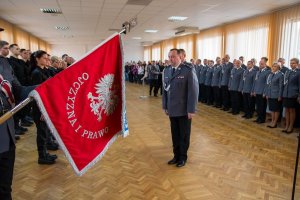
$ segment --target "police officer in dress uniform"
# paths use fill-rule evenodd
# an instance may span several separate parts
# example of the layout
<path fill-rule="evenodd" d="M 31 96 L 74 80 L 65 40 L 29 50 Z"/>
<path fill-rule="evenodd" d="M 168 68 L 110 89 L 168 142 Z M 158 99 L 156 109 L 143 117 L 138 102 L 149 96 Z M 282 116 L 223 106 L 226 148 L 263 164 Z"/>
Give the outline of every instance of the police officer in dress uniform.
<path fill-rule="evenodd" d="M 212 105 L 213 103 L 213 94 L 212 85 L 211 87 L 213 72 L 214 70 L 213 65 L 213 61 L 211 60 L 210 59 L 209 64 L 206 72 L 205 83 L 204 81 L 205 90 L 207 101 L 207 105 Z"/>
<path fill-rule="evenodd" d="M 163 109 L 168 116 L 170 120 L 174 155 L 173 159 L 168 162 L 168 164 L 176 164 L 177 167 L 183 167 L 187 160 L 187 153 L 189 146 L 191 126 L 191 120 L 195 113 L 198 97 L 198 82 L 194 67 L 191 67 L 181 63 L 180 56 L 180 51 L 177 49 L 171 49 L 169 53 L 169 58 L 171 65 L 167 67 L 164 71 L 163 76 L 163 83 L 164 89 L 162 101 L 162 105 Z"/>
<path fill-rule="evenodd" d="M 221 108 L 221 98 L 220 81 L 222 67 L 221 64 L 221 60 L 219 57 L 216 61 L 216 65 L 215 63 L 213 73 L 211 85 L 213 89 L 214 102 L 214 106 L 218 108 Z"/>
<path fill-rule="evenodd" d="M 231 73 L 229 81 L 228 88 L 230 92 L 231 101 L 232 109 L 232 114 L 235 115 L 239 114 L 241 105 L 241 92 L 239 92 L 239 86 L 241 81 L 243 77 L 244 70 L 241 66 L 241 61 L 236 59 L 234 68 L 231 71 Z"/>
<path fill-rule="evenodd" d="M 264 92 L 267 85 L 267 78 L 271 71 L 267 68 L 266 61 L 262 59 L 259 64 L 259 71 L 257 71 L 252 91 L 252 95 L 255 96 L 256 100 L 257 118 L 254 122 L 259 123 L 257 124 L 265 123 L 266 114 L 266 110 L 267 104 L 266 99 L 263 95 Z"/>
<path fill-rule="evenodd" d="M 247 66 L 247 70 L 244 71 L 243 75 L 243 79 L 241 79 L 241 82 L 239 87 L 239 91 L 241 91 L 243 96 L 244 112 L 246 113 L 241 117 L 243 117 L 247 119 L 253 118 L 252 117 L 255 110 L 255 97 L 250 95 L 253 87 L 254 82 L 257 71 L 254 67 L 254 63 L 252 61 L 248 61 Z"/>
<path fill-rule="evenodd" d="M 221 84 L 222 101 L 223 109 L 224 111 L 228 111 L 230 106 L 230 98 L 229 94 L 228 85 L 230 77 L 230 74 L 233 67 L 233 65 L 230 61 L 229 63 L 230 58 L 229 55 L 225 55 L 225 62 L 222 67 L 221 75 L 221 79 L 220 86 Z"/>
<path fill-rule="evenodd" d="M 272 73 L 270 73 L 267 79 L 267 86 L 265 91 L 265 95 L 267 99 L 268 103 L 269 109 L 271 112 L 272 119 L 270 124 L 266 127 L 271 128 L 275 128 L 277 127 L 277 123 L 281 109 L 282 105 L 281 104 L 282 101 L 283 85 L 284 74 L 280 71 L 280 64 L 278 63 L 274 63 L 271 68 L 272 69 Z"/>
<path fill-rule="evenodd" d="M 200 101 L 203 103 L 206 103 L 207 99 L 205 89 L 205 84 L 204 86 L 206 76 L 207 68 L 208 70 L 207 62 L 206 60 L 206 65 L 204 62 L 204 64 L 201 68 L 200 70 L 199 81 L 200 92 L 199 93 L 200 97 Z M 207 59 L 203 59 L 205 60 Z"/>
<path fill-rule="evenodd" d="M 299 59 L 297 58 L 292 58 L 290 61 L 290 67 L 292 68 L 287 70 L 284 76 L 284 80 L 283 99 L 283 107 L 285 107 L 285 111 L 286 125 L 285 129 L 281 131 L 287 133 L 291 133 L 293 132 L 293 128 L 296 117 L 296 107 L 297 105 L 300 101 L 300 70 L 298 67 L 299 63 Z"/>
<path fill-rule="evenodd" d="M 199 90 L 198 101 L 202 100 L 201 99 L 200 88 L 200 75 L 201 67 L 202 69 L 203 65 L 201 65 L 201 59 L 197 59 L 196 62 L 195 68 L 198 81 L 199 85 Z"/>

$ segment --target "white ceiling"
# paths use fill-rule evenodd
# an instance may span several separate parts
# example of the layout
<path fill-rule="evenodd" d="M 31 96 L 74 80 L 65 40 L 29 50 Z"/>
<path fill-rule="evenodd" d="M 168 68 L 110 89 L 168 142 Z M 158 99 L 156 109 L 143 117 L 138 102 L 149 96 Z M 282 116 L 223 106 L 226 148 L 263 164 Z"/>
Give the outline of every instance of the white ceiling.
<path fill-rule="evenodd" d="M 66 45 L 70 44 L 89 45 L 95 45 L 113 33 L 107 30 L 111 28 L 117 29 L 121 29 L 122 23 L 131 19 L 137 16 L 138 25 L 132 29 L 130 33 L 125 36 L 125 44 L 130 45 L 140 45 L 141 42 L 146 41 L 154 42 L 173 37 L 177 27 L 184 26 L 195 26 L 202 29 L 264 13 L 286 6 L 294 4 L 299 2 L 299 0 L 153 0 L 148 6 L 134 5 L 128 5 L 126 0 L 0 0 L 0 17 L 43 39 L 51 44 L 61 44 Z M 61 9 L 63 14 L 55 16 L 54 15 L 41 13 L 40 8 L 57 8 Z M 189 18 L 182 22 L 169 22 L 167 18 L 175 15 L 185 16 Z M 69 26 L 70 30 L 56 30 L 54 26 Z M 157 29 L 158 33 L 144 33 L 144 29 Z M 132 37 L 141 37 L 141 40 L 133 40 Z M 146 0 L 137 0 L 141 2 Z"/>

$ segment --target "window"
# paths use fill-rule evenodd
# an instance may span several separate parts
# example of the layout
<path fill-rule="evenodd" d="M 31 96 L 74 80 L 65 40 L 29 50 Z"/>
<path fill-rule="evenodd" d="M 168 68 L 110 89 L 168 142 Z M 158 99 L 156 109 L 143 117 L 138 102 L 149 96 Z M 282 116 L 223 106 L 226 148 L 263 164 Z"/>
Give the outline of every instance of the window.
<path fill-rule="evenodd" d="M 282 42 L 281 51 L 280 49 L 281 55 L 282 57 L 286 59 L 287 66 L 289 66 L 289 63 L 290 59 L 296 57 L 296 58 L 300 58 L 300 19 L 295 19 L 291 20 L 288 20 L 288 22 L 284 27 L 284 34 L 282 34 L 282 39 L 281 37 Z"/>

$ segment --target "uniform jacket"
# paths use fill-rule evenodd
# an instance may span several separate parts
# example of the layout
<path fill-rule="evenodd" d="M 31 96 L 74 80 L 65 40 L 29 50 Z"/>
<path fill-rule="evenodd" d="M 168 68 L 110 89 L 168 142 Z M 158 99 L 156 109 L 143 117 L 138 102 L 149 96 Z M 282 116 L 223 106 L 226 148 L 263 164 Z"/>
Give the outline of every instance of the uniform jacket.
<path fill-rule="evenodd" d="M 286 98 L 298 98 L 300 93 L 300 69 L 296 69 L 294 70 L 288 69 L 285 74 L 284 77 L 284 82 L 283 97 Z"/>
<path fill-rule="evenodd" d="M 280 71 L 275 72 L 277 73 L 270 73 L 267 79 L 267 86 L 265 92 L 265 96 L 269 97 L 267 98 L 278 99 L 280 97 L 282 97 L 283 91 L 283 86 L 284 76 L 282 72 Z"/>
<path fill-rule="evenodd" d="M 216 87 L 214 86 L 220 87 L 220 82 L 222 67 L 221 65 L 217 65 L 217 63 L 214 67 L 214 69 L 212 79 L 211 86 Z"/>
<path fill-rule="evenodd" d="M 172 77 L 172 67 L 170 66 L 166 67 L 164 71 L 163 80 L 164 91 L 163 92 L 162 105 L 163 109 L 168 111 L 169 117 L 174 117 L 185 116 L 189 113 L 195 113 L 198 100 L 199 86 L 197 78 L 195 71 L 195 68 L 190 68 L 192 67 L 182 64 L 180 64 L 175 72 Z"/>
<path fill-rule="evenodd" d="M 253 67 L 250 72 L 248 69 L 244 71 L 243 75 L 243 79 L 242 77 L 239 87 L 239 91 L 243 93 L 251 93 L 252 91 L 253 86 L 255 79 L 257 71 Z"/>
<path fill-rule="evenodd" d="M 244 69 L 241 67 L 238 68 L 234 67 L 231 71 L 231 73 L 228 86 L 228 90 L 231 91 L 237 91 L 239 90 L 239 86 L 241 81 L 243 77 Z"/>
<path fill-rule="evenodd" d="M 268 75 L 272 72 L 267 68 L 265 67 L 264 69 L 257 71 L 255 78 L 255 80 L 253 86 L 252 92 L 259 95 L 263 95 L 263 94 L 265 90 L 265 88 L 267 84 L 267 79 Z"/>
<path fill-rule="evenodd" d="M 223 64 L 222 66 L 221 77 L 221 81 L 220 85 L 223 86 L 228 86 L 231 73 L 232 67 L 233 69 L 233 64 L 230 62 L 226 63 L 228 64 Z"/>
<path fill-rule="evenodd" d="M 207 86 L 211 86 L 212 79 L 214 68 L 212 65 L 211 67 L 209 67 L 207 68 L 205 80 L 204 85 Z"/>

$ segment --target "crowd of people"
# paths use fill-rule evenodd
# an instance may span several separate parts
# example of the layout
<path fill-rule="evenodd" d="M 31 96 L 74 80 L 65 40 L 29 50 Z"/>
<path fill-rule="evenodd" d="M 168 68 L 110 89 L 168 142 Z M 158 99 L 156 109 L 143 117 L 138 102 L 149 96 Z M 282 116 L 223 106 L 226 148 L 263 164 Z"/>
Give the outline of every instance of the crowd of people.
<path fill-rule="evenodd" d="M 285 119 L 285 126 L 281 132 L 292 134 L 296 117 L 296 108 L 298 108 L 300 99 L 300 67 L 298 58 L 292 58 L 290 61 L 290 67 L 285 66 L 285 58 L 280 58 L 269 66 L 267 65 L 268 61 L 268 57 L 261 57 L 258 63 L 255 57 L 245 63 L 243 55 L 230 62 L 230 56 L 226 54 L 223 58 L 217 57 L 215 60 L 203 59 L 203 64 L 201 59 L 196 60 L 192 59 L 188 63 L 185 59 L 185 50 L 180 49 L 182 62 L 195 68 L 196 73 L 199 85 L 199 97 L 198 101 L 223 110 L 232 113 L 232 115 L 237 115 L 243 112 L 243 118 L 248 119 L 253 118 L 256 112 L 256 118 L 254 122 L 261 124 L 266 122 L 266 113 L 270 111 L 271 121 L 267 126 L 269 128 L 276 128 L 278 123 L 284 115 Z M 141 83 L 144 79 L 149 85 L 149 95 L 151 96 L 154 87 L 154 96 L 157 96 L 159 89 L 163 90 L 162 83 L 162 73 L 165 67 L 169 65 L 169 61 L 166 59 L 164 63 L 160 61 L 144 62 L 126 62 L 126 79 L 130 82 Z"/>
<path fill-rule="evenodd" d="M 0 40 L 0 81 L 1 85 L 0 89 L 0 117 L 10 110 L 16 105 L 26 98 L 31 91 L 38 85 L 59 73 L 73 63 L 74 59 L 66 54 L 64 54 L 61 58 L 49 55 L 46 51 L 40 50 L 33 52 L 27 49 L 23 49 L 18 46 L 18 44 L 10 44 L 6 41 Z M 19 140 L 21 135 L 25 134 L 29 130 L 26 128 L 35 124 L 37 132 L 37 137 L 36 141 L 38 153 L 38 164 L 54 164 L 57 157 L 55 154 L 48 153 L 48 150 L 58 150 L 59 146 L 52 135 L 46 123 L 44 118 L 35 102 L 31 102 L 14 115 L 14 116 L 0 125 L 0 199 L 11 199 L 11 188 L 15 156 L 15 146 L 16 140 Z"/>

